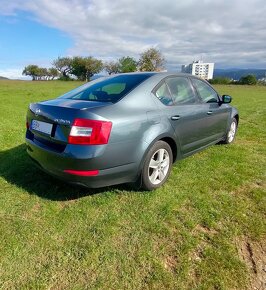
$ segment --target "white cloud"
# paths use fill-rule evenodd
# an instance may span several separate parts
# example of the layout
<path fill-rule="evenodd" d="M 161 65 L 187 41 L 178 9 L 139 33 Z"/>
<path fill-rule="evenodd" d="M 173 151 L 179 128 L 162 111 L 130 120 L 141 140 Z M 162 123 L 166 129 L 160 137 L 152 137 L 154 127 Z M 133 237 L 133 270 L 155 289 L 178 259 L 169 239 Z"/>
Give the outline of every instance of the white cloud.
<path fill-rule="evenodd" d="M 31 79 L 30 77 L 26 77 L 22 76 L 22 69 L 20 68 L 12 68 L 8 69 L 0 69 L 0 76 L 5 77 L 11 79 L 23 79 L 28 80 L 26 79 Z"/>
<path fill-rule="evenodd" d="M 248 2 L 223 0 L 204 1 L 190 0 L 175 1 L 171 0 L 130 0 L 126 1 L 116 0 L 59 0 L 55 1 L 45 0 L 36 1 L 32 0 L 12 0 L 2 0 L 0 13 L 8 14 L 15 13 L 17 9 L 32 12 L 36 20 L 49 26 L 57 28 L 67 33 L 74 39 L 75 45 L 69 49 L 69 55 L 91 55 L 105 59 L 112 57 L 116 58 L 125 55 L 131 55 L 136 57 L 145 49 L 151 46 L 155 46 L 161 49 L 167 60 L 167 67 L 178 70 L 180 65 L 201 57 L 207 61 L 214 61 L 221 66 L 266 67 L 266 52 L 265 48 L 266 26 L 265 16 L 266 12 L 266 0 L 252 0 Z"/>

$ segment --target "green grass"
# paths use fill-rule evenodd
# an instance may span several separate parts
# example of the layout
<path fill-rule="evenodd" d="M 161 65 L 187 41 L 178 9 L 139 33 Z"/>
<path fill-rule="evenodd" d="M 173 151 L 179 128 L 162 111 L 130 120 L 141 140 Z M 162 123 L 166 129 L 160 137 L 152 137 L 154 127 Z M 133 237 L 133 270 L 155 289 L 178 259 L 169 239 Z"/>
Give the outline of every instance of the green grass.
<path fill-rule="evenodd" d="M 42 82 L 0 81 L 0 100 L 1 104 L 0 129 L 0 289 L 250 289 L 250 279 L 252 275 L 249 268 L 238 255 L 239 240 L 245 239 L 265 246 L 266 228 L 265 174 L 266 164 L 266 119 L 266 87 L 217 86 L 218 92 L 233 95 L 233 105 L 237 106 L 240 112 L 240 124 L 236 142 L 229 146 L 213 146 L 204 151 L 175 164 L 169 180 L 164 187 L 153 192 L 136 192 L 123 185 L 96 190 L 84 189 L 70 186 L 47 175 L 33 166 L 26 153 L 24 144 L 25 118 L 27 107 L 30 102 L 53 98 L 78 85 L 78 82 Z"/>

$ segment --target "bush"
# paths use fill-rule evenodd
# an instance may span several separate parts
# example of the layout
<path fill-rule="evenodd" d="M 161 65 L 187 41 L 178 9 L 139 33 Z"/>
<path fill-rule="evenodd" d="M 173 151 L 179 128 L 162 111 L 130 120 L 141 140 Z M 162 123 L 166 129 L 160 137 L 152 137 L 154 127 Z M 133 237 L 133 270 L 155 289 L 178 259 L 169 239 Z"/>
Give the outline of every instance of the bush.
<path fill-rule="evenodd" d="M 245 85 L 256 85 L 257 83 L 257 79 L 255 75 L 249 75 L 241 77 L 239 83 Z"/>
<path fill-rule="evenodd" d="M 230 84 L 232 83 L 231 79 L 230 79 L 226 77 L 217 77 L 208 81 L 210 82 L 208 83 L 215 84 Z"/>
<path fill-rule="evenodd" d="M 63 81 L 73 81 L 74 79 L 67 75 L 65 76 L 63 75 L 59 77 L 58 80 Z"/>

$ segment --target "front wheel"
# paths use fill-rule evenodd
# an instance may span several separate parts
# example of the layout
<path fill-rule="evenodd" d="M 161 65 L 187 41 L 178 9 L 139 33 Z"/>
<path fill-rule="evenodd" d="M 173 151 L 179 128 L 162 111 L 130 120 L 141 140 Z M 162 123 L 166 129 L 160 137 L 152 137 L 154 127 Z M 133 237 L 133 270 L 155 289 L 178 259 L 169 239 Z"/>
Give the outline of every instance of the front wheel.
<path fill-rule="evenodd" d="M 173 156 L 171 148 L 166 142 L 162 141 L 157 141 L 152 147 L 148 153 L 145 160 L 142 171 L 142 188 L 149 191 L 157 188 L 164 184 L 168 178 L 172 167 L 173 160 Z"/>
<path fill-rule="evenodd" d="M 227 144 L 231 144 L 234 141 L 237 129 L 237 121 L 234 117 L 231 121 L 230 127 L 228 131 L 225 139 L 223 143 Z"/>

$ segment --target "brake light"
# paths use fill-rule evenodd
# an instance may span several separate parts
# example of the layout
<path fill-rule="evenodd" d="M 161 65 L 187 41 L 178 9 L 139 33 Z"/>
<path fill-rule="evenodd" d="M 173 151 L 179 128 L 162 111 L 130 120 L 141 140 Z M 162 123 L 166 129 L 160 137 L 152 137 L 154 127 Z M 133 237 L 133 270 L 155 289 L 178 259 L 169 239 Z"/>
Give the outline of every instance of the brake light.
<path fill-rule="evenodd" d="M 82 171 L 74 170 L 64 170 L 65 173 L 68 173 L 73 175 L 84 176 L 95 176 L 99 174 L 99 170 Z"/>
<path fill-rule="evenodd" d="M 108 143 L 111 130 L 112 126 L 112 122 L 108 121 L 104 121 L 84 119 L 75 119 L 69 135 L 68 142 L 69 144 L 88 145 L 99 145 L 106 144 Z"/>
<path fill-rule="evenodd" d="M 26 124 L 26 128 L 29 129 L 29 124 L 27 120 Z"/>

